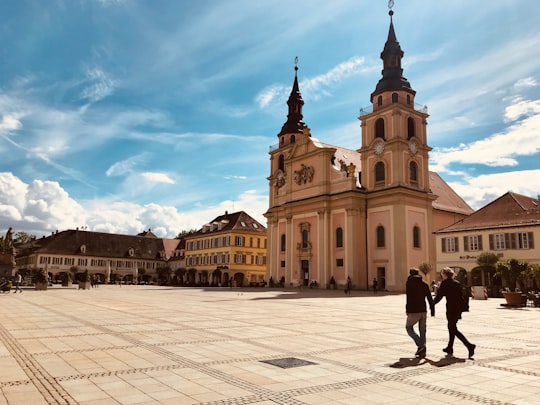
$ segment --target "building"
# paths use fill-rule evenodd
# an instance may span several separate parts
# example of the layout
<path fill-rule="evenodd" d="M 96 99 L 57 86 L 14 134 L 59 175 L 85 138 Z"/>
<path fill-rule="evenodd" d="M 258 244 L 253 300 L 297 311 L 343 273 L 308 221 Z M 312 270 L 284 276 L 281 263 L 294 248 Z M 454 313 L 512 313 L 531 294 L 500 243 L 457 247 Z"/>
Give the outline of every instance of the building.
<path fill-rule="evenodd" d="M 17 246 L 16 263 L 16 269 L 28 274 L 34 269 L 42 268 L 54 279 L 60 277 L 64 272 L 82 273 L 87 269 L 92 275 L 96 274 L 101 282 L 105 282 L 121 280 L 132 282 L 140 277 L 149 280 L 156 280 L 158 268 L 167 267 L 169 258 L 177 256 L 178 239 L 166 239 L 158 238 L 150 231 L 142 233 L 136 236 L 93 232 L 77 229 L 53 233 L 52 235 L 38 239 L 21 246 Z"/>
<path fill-rule="evenodd" d="M 217 217 L 202 227 L 199 231 L 185 236 L 185 263 L 187 270 L 185 277 L 185 283 L 193 285 L 225 286 L 231 284 L 237 286 L 261 285 L 264 280 L 266 268 L 267 231 L 265 227 L 243 211 L 232 213 L 225 212 L 225 214 Z"/>
<path fill-rule="evenodd" d="M 287 285 L 307 285 L 313 280 L 326 287 L 332 278 L 342 286 L 349 275 L 355 288 L 367 289 L 376 278 L 380 288 L 403 292 L 410 267 L 425 263 L 436 266 L 436 252 L 434 230 L 451 224 L 469 215 L 473 210 L 436 174 L 428 170 L 429 147 L 427 137 L 427 108 L 415 102 L 416 93 L 403 75 L 401 64 L 404 54 L 397 39 L 390 10 L 390 22 L 387 40 L 380 56 L 383 62 L 382 76 L 370 97 L 371 105 L 360 112 L 361 140 L 359 150 L 351 150 L 323 143 L 314 138 L 303 120 L 303 101 L 298 82 L 298 66 L 295 66 L 295 76 L 289 99 L 287 119 L 278 135 L 279 143 L 270 149 L 269 207 L 265 215 L 268 221 L 268 259 L 267 278 L 280 279 L 284 277 Z"/>
<path fill-rule="evenodd" d="M 540 264 L 540 251 L 535 246 L 535 240 L 540 240 L 540 199 L 508 192 L 470 215 L 451 225 L 443 228 L 435 232 L 437 248 L 437 268 L 450 267 L 466 278 L 469 285 L 478 286 L 486 286 L 491 295 L 496 295 L 500 287 L 493 275 L 495 270 L 477 265 L 477 258 L 481 253 L 488 252 L 496 254 L 501 261 L 512 258 L 527 261 L 534 264 Z"/>

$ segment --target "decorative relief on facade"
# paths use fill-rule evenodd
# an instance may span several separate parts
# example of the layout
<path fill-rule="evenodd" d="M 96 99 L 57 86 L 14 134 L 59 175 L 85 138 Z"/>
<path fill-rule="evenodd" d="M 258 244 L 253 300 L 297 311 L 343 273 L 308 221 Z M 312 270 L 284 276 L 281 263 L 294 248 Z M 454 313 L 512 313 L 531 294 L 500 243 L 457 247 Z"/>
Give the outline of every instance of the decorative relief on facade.
<path fill-rule="evenodd" d="M 286 179 L 285 173 L 280 169 L 279 168 L 275 176 L 275 187 L 280 188 L 285 185 Z"/>
<path fill-rule="evenodd" d="M 295 181 L 298 185 L 305 184 L 308 182 L 312 182 L 314 174 L 314 170 L 313 166 L 307 166 L 303 164 L 301 164 L 301 166 L 300 170 L 295 170 Z"/>

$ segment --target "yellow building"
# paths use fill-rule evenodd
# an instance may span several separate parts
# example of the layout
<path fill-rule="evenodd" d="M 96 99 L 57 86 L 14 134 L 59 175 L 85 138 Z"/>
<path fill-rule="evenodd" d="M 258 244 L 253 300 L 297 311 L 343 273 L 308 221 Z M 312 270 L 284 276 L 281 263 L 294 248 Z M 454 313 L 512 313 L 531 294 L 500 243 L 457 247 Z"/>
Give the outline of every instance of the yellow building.
<path fill-rule="evenodd" d="M 533 264 L 540 264 L 540 251 L 535 245 L 535 241 L 540 240 L 540 199 L 508 192 L 462 220 L 435 232 L 437 243 L 437 270 L 447 266 L 453 268 L 464 281 L 473 286 L 486 286 L 490 295 L 496 295 L 502 285 L 501 281 L 493 277 L 494 269 L 486 268 L 478 265 L 477 260 L 479 255 L 486 252 L 493 253 L 502 261 L 512 258 L 520 260 L 525 260 Z"/>
<path fill-rule="evenodd" d="M 187 269 L 184 282 L 188 285 L 203 285 L 226 286 L 231 284 L 235 286 L 259 286 L 264 280 L 266 269 L 266 251 L 267 231 L 265 227 L 243 211 L 218 216 L 203 226 L 199 231 L 185 236 L 185 265 Z"/>
<path fill-rule="evenodd" d="M 350 277 L 355 288 L 367 289 L 376 278 L 379 288 L 403 292 L 410 267 L 425 263 L 435 266 L 436 258 L 434 230 L 450 224 L 471 213 L 472 209 L 435 173 L 429 172 L 428 167 L 427 108 L 415 102 L 416 93 L 403 75 L 401 66 L 403 53 L 395 34 L 391 10 L 388 37 L 381 55 L 383 63 L 382 76 L 370 98 L 371 105 L 360 112 L 361 142 L 359 149 L 351 150 L 323 143 L 314 138 L 303 120 L 303 102 L 296 73 L 288 102 L 288 117 L 278 136 L 279 143 L 270 149 L 269 207 L 266 213 L 269 241 L 267 278 L 284 279 L 286 285 L 307 285 L 314 281 L 323 286 L 330 286 L 333 279 L 340 286 Z"/>

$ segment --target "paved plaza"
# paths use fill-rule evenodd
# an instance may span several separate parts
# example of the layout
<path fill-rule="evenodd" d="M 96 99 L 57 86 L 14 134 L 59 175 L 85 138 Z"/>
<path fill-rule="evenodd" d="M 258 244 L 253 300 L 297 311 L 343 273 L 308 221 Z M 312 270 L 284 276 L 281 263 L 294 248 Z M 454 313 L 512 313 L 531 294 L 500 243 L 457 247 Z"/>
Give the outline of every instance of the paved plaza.
<path fill-rule="evenodd" d="M 55 286 L 46 291 L 27 289 L 22 293 L 0 294 L 0 404 L 258 404 L 540 404 L 540 308 L 529 307 L 514 309 L 502 307 L 503 299 L 474 300 L 458 326 L 477 347 L 476 359 L 468 361 L 466 348 L 456 341 L 454 357 L 445 357 L 441 350 L 447 342 L 444 300 L 437 305 L 437 317 L 428 319 L 428 347 L 426 360 L 414 359 L 415 346 L 405 331 L 404 294 L 354 292 L 350 298 L 341 291 L 311 290 L 180 288 L 148 286 L 101 286 L 90 291 Z"/>

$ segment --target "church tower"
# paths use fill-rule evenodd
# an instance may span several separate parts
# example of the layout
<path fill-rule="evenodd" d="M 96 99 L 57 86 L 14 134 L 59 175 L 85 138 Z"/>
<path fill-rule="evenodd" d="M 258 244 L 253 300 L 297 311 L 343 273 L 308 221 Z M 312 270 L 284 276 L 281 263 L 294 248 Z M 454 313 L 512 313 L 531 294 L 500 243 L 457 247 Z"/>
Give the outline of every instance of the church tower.
<path fill-rule="evenodd" d="M 385 283 L 396 288 L 405 284 L 408 267 L 425 262 L 433 264 L 435 256 L 434 239 L 432 235 L 433 202 L 437 197 L 430 191 L 430 176 L 428 164 L 428 154 L 431 149 L 427 143 L 427 107 L 416 105 L 415 98 L 416 93 L 407 79 L 403 76 L 402 59 L 404 54 L 396 37 L 393 21 L 393 11 L 389 10 L 390 22 L 387 40 L 380 56 L 383 62 L 382 76 L 370 98 L 371 106 L 361 110 L 362 147 L 357 151 L 361 153 L 362 184 L 368 191 L 368 235 L 375 235 L 375 238 L 368 238 L 368 251 L 373 251 L 370 273 L 375 273 L 377 278 L 383 278 Z"/>

